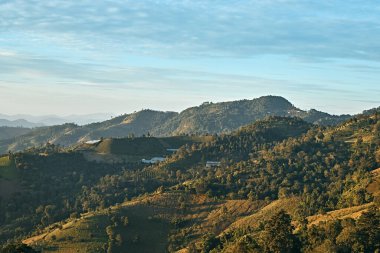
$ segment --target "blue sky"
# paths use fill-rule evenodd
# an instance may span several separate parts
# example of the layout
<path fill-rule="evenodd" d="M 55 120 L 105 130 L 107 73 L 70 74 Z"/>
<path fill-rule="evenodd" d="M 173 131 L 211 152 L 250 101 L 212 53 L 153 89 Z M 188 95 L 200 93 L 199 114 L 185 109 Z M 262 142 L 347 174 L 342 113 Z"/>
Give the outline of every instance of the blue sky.
<path fill-rule="evenodd" d="M 346 1 L 229 0 L 200 1 L 196 0 L 137 1 L 115 0 L 94 1 L 84 0 L 36 0 L 0 0 L 0 112 L 9 114 L 26 113 L 37 115 L 46 114 L 127 113 L 144 108 L 179 111 L 187 107 L 197 105 L 205 101 L 224 101 L 253 98 L 270 94 L 283 96 L 302 109 L 314 108 L 336 114 L 360 112 L 365 109 L 380 106 L 380 5 L 375 1 Z"/>

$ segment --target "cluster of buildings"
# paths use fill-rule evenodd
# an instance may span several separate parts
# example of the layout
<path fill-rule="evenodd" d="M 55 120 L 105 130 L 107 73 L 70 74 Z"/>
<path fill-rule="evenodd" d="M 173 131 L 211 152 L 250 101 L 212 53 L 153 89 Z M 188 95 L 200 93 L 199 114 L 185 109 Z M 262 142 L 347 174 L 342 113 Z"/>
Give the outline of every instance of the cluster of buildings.
<path fill-rule="evenodd" d="M 217 161 L 207 161 L 206 163 L 206 167 L 208 168 L 215 167 L 219 167 L 221 164 L 221 162 Z"/>

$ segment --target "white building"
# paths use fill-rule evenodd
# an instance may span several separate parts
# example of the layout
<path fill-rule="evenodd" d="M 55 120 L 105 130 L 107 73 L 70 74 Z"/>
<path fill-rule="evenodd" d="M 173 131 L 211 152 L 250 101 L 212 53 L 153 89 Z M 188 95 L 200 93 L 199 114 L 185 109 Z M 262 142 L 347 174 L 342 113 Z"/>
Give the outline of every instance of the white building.
<path fill-rule="evenodd" d="M 221 163 L 217 161 L 207 161 L 206 163 L 206 167 L 210 168 L 211 167 L 217 167 L 221 165 Z"/>
<path fill-rule="evenodd" d="M 154 164 L 165 161 L 165 158 L 163 157 L 154 157 L 149 160 L 147 159 L 142 159 L 141 162 L 147 164 Z"/>
<path fill-rule="evenodd" d="M 165 149 L 169 152 L 173 152 L 173 153 L 178 151 L 180 149 L 171 148 L 167 148 L 169 149 Z"/>
<path fill-rule="evenodd" d="M 98 143 L 102 141 L 100 140 L 89 140 L 91 141 L 86 141 L 85 144 L 93 145 Z"/>

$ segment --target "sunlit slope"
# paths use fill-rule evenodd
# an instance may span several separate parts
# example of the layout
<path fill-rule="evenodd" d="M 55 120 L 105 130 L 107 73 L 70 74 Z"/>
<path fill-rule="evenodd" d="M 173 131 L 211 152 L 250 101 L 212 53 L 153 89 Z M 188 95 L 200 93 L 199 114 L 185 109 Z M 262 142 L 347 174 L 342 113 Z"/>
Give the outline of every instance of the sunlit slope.
<path fill-rule="evenodd" d="M 218 233 L 222 231 L 238 218 L 253 213 L 265 204 L 263 202 L 241 201 L 215 201 L 203 195 L 190 195 L 183 192 L 170 192 L 166 193 L 158 193 L 132 201 L 101 211 L 84 214 L 81 218 L 70 219 L 62 225 L 55 225 L 48 228 L 40 234 L 23 241 L 37 248 L 44 249 L 44 252 L 101 252 L 109 247 L 110 238 L 106 228 L 111 225 L 115 242 L 113 246 L 116 252 L 167 252 L 167 249 L 178 250 L 185 247 L 190 243 L 201 239 L 204 233 Z M 128 217 L 128 221 L 125 225 L 125 217 Z"/>

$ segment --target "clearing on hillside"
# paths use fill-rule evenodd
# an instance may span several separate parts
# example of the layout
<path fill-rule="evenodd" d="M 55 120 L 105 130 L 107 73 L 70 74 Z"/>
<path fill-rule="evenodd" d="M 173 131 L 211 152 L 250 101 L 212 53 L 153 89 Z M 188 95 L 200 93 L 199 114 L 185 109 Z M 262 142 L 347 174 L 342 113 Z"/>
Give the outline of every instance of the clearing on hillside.
<path fill-rule="evenodd" d="M 114 161 L 123 162 L 121 161 L 132 162 L 138 162 L 142 159 L 150 159 L 153 157 L 162 157 L 171 155 L 173 151 L 187 144 L 189 145 L 196 143 L 211 141 L 213 137 L 211 136 L 177 136 L 173 137 L 165 137 L 161 138 L 151 137 L 123 138 L 107 138 L 93 144 L 82 144 L 76 148 L 85 154 L 86 159 L 91 160 L 103 161 L 105 162 Z"/>

